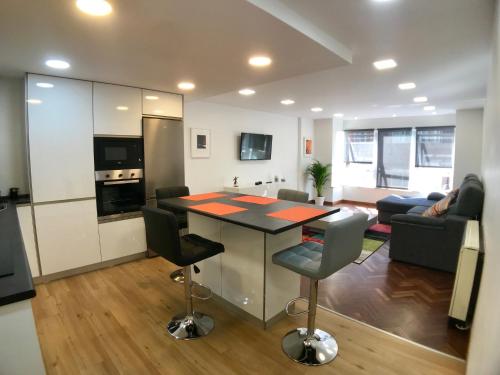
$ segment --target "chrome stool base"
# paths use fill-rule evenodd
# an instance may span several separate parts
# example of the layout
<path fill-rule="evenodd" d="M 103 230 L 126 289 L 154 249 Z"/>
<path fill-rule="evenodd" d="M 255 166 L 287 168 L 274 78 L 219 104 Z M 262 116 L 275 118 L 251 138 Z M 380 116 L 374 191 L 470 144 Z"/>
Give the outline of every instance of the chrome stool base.
<path fill-rule="evenodd" d="M 326 364 L 332 361 L 336 358 L 338 351 L 338 345 L 334 337 L 329 334 L 328 333 L 318 329 L 314 330 L 314 336 L 308 338 L 307 333 L 307 328 L 298 328 L 287 333 L 282 340 L 282 349 L 287 356 L 296 362 L 310 366 L 317 366 Z"/>
<path fill-rule="evenodd" d="M 170 334 L 177 339 L 188 340 L 196 339 L 208 335 L 214 327 L 214 320 L 209 316 L 195 311 L 192 315 L 178 315 L 174 316 L 167 326 L 167 329 Z"/>
<path fill-rule="evenodd" d="M 170 274 L 170 278 L 173 282 L 178 283 L 184 283 L 184 272 L 182 268 L 175 271 L 174 271 Z"/>

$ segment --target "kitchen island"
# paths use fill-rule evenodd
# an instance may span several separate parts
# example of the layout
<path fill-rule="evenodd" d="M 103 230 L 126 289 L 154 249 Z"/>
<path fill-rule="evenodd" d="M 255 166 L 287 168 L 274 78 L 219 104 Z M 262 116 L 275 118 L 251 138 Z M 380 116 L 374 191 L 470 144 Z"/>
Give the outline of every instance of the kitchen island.
<path fill-rule="evenodd" d="M 263 197 L 224 192 L 216 192 L 162 200 L 158 201 L 158 207 L 164 209 L 175 208 L 188 210 L 189 232 L 197 234 L 211 240 L 224 244 L 225 252 L 196 264 L 201 271 L 198 275 L 193 272 L 193 280 L 210 288 L 213 293 L 259 320 L 265 326 L 279 317 L 288 301 L 300 295 L 300 276 L 272 263 L 272 255 L 279 251 L 302 242 L 302 225 L 338 212 L 338 208 L 311 205 Z"/>

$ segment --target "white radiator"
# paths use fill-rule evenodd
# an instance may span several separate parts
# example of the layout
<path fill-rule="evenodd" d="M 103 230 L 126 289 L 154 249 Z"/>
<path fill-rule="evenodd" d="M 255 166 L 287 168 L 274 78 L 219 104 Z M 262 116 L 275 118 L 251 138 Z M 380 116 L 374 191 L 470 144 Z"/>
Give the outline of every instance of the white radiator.
<path fill-rule="evenodd" d="M 469 220 L 467 223 L 464 235 L 463 244 L 460 251 L 453 291 L 449 312 L 450 317 L 466 323 L 475 278 L 480 249 L 479 221 Z"/>

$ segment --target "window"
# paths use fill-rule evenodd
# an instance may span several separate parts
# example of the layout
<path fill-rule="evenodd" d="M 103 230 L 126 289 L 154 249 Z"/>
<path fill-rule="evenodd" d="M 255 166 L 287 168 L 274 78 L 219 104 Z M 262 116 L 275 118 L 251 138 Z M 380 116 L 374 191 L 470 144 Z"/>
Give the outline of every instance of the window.
<path fill-rule="evenodd" d="M 345 161 L 347 163 L 373 163 L 373 150 L 374 134 L 374 130 L 351 130 L 344 133 L 346 134 Z"/>
<path fill-rule="evenodd" d="M 398 188 L 407 189 L 409 180 L 410 151 L 411 143 L 411 128 L 403 129 L 378 129 L 378 154 L 377 177 L 377 187 L 388 188 Z"/>
<path fill-rule="evenodd" d="M 416 167 L 452 168 L 453 164 L 453 150 L 455 130 L 453 126 L 447 127 L 417 128 L 416 133 Z"/>

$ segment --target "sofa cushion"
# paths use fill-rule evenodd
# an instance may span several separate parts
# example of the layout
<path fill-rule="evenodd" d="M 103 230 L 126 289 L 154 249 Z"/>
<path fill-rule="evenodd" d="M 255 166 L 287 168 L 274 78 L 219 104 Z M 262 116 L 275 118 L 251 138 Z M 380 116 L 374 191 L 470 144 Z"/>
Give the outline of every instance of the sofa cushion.
<path fill-rule="evenodd" d="M 478 218 L 481 216 L 484 194 L 483 186 L 480 180 L 474 175 L 468 175 L 460 187 L 460 190 L 455 204 L 450 207 L 449 213 L 456 215 L 472 218 Z"/>
<path fill-rule="evenodd" d="M 410 209 L 416 206 L 423 206 L 428 207 L 432 206 L 436 202 L 432 200 L 429 200 L 423 197 L 408 197 L 395 195 L 391 195 L 376 202 L 378 211 L 387 211 L 395 213 L 406 213 Z"/>
<path fill-rule="evenodd" d="M 430 207 L 424 206 L 416 206 L 412 208 L 406 213 L 408 214 L 421 215 Z"/>
<path fill-rule="evenodd" d="M 443 215 L 448 212 L 450 206 L 453 204 L 457 197 L 458 193 L 458 188 L 449 193 L 446 197 L 437 202 L 432 206 L 425 210 L 422 214 L 422 216 L 427 217 L 438 217 Z"/>

